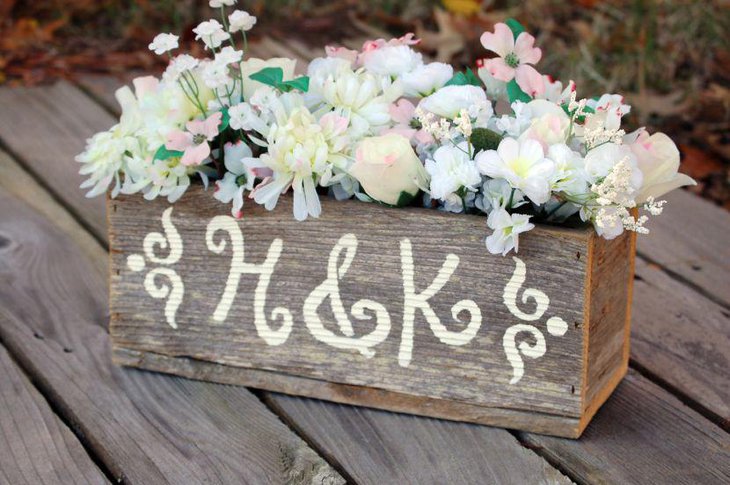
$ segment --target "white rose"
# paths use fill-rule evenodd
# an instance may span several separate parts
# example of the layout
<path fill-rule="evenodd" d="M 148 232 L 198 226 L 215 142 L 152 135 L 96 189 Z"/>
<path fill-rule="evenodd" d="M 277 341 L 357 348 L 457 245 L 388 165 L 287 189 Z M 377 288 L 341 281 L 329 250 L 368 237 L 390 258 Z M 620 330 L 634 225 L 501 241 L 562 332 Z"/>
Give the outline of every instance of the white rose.
<path fill-rule="evenodd" d="M 404 193 L 414 197 L 422 187 L 428 186 L 429 178 L 420 160 L 415 153 L 408 139 L 395 133 L 380 136 L 365 138 L 358 145 L 356 149 L 356 161 L 350 169 L 350 173 L 361 185 L 370 197 L 378 201 L 392 205 L 398 205 Z"/>
<path fill-rule="evenodd" d="M 644 203 L 650 197 L 658 198 L 670 191 L 685 185 L 696 185 L 695 181 L 690 177 L 684 174 L 678 173 L 680 154 L 674 142 L 664 133 L 656 133 L 650 136 L 646 131 L 642 131 L 634 143 L 628 146 L 637 159 L 637 164 L 643 175 L 643 182 L 637 198 L 637 204 Z"/>
<path fill-rule="evenodd" d="M 241 70 L 243 77 L 243 89 L 244 99 L 249 100 L 258 89 L 265 85 L 257 81 L 250 79 L 249 76 L 258 72 L 267 67 L 280 67 L 283 71 L 283 80 L 285 81 L 293 79 L 296 65 L 296 60 L 287 58 L 271 58 L 267 60 L 256 58 L 251 58 L 241 63 Z"/>
<path fill-rule="evenodd" d="M 485 91 L 480 87 L 469 85 L 453 85 L 440 88 L 434 93 L 420 101 L 419 107 L 426 111 L 445 118 L 452 119 L 459 115 L 462 109 L 470 110 L 477 106 L 486 106 L 488 103 Z"/>
<path fill-rule="evenodd" d="M 403 74 L 402 79 L 405 96 L 416 97 L 428 96 L 436 90 L 444 86 L 453 76 L 453 67 L 447 64 L 438 62 L 432 62 L 418 67 L 410 72 Z"/>

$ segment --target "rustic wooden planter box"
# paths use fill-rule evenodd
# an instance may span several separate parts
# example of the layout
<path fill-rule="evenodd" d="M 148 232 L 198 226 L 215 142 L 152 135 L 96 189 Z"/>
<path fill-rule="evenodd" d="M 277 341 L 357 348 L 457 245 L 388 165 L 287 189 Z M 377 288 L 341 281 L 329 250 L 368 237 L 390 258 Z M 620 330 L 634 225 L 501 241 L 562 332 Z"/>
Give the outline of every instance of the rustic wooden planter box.
<path fill-rule="evenodd" d="M 323 199 L 323 217 L 302 222 L 293 221 L 290 198 L 284 197 L 273 213 L 249 202 L 240 221 L 227 216 L 229 209 L 195 186 L 173 207 L 163 200 L 148 202 L 140 196 L 124 196 L 108 202 L 111 261 L 111 332 L 114 360 L 119 364 L 181 375 L 191 378 L 242 385 L 339 402 L 577 438 L 627 371 L 635 238 L 629 233 L 610 242 L 598 237 L 591 228 L 569 229 L 542 226 L 521 237 L 519 254 L 506 257 L 490 255 L 485 248 L 486 218 L 421 209 L 391 209 L 355 201 L 339 202 Z"/>

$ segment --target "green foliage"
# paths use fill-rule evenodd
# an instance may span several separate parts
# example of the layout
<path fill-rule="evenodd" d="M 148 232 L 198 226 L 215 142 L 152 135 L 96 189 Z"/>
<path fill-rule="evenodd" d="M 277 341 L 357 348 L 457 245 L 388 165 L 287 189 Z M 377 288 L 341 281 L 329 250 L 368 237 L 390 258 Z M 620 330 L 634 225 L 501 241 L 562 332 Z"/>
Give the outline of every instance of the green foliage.
<path fill-rule="evenodd" d="M 481 81 L 477 75 L 468 67 L 465 72 L 458 72 L 447 82 L 445 86 L 458 85 L 466 85 L 481 86 Z"/>
<path fill-rule="evenodd" d="M 513 18 L 508 18 L 505 23 L 511 30 L 514 36 L 515 40 L 516 40 L 518 36 L 526 30 L 524 26 L 519 22 Z"/>
<path fill-rule="evenodd" d="M 156 152 L 154 156 L 154 160 L 167 160 L 171 158 L 180 157 L 185 153 L 181 151 L 171 150 L 167 149 L 163 143 Z"/>
<path fill-rule="evenodd" d="M 289 92 L 295 89 L 299 90 L 307 93 L 309 85 L 309 78 L 306 76 L 302 76 L 292 80 L 284 81 L 283 78 L 283 69 L 278 67 L 268 67 L 250 75 L 248 78 L 273 87 L 283 92 Z"/>
<path fill-rule="evenodd" d="M 470 141 L 474 148 L 475 154 L 487 150 L 496 150 L 503 137 L 499 134 L 491 130 L 484 128 L 474 128 L 470 140 Z"/>
<path fill-rule="evenodd" d="M 396 207 L 402 207 L 410 205 L 415 199 L 418 193 L 414 194 L 409 193 L 404 191 L 403 190 L 400 194 L 398 199 L 396 203 Z"/>
<path fill-rule="evenodd" d="M 506 87 L 509 100 L 510 104 L 516 101 L 528 102 L 533 99 L 519 87 L 515 78 L 514 78 L 508 82 Z"/>

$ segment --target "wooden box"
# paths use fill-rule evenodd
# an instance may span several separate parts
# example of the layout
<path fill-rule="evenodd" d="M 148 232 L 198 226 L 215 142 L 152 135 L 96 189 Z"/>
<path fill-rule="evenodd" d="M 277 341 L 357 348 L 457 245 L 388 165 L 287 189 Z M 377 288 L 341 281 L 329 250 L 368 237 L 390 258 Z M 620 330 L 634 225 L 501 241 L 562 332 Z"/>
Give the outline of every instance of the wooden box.
<path fill-rule="evenodd" d="M 520 238 L 519 253 L 505 257 L 490 255 L 485 248 L 486 218 L 416 208 L 395 209 L 354 201 L 339 202 L 322 198 L 323 216 L 297 223 L 292 217 L 290 197 L 283 197 L 272 213 L 248 201 L 243 219 L 230 218 L 228 209 L 200 187 L 193 187 L 173 207 L 164 200 L 146 201 L 140 196 L 123 196 L 108 203 L 111 262 L 111 334 L 115 363 L 205 380 L 248 386 L 338 402 L 576 438 L 627 372 L 635 239 L 631 233 L 607 242 L 589 228 L 571 229 L 541 226 Z"/>

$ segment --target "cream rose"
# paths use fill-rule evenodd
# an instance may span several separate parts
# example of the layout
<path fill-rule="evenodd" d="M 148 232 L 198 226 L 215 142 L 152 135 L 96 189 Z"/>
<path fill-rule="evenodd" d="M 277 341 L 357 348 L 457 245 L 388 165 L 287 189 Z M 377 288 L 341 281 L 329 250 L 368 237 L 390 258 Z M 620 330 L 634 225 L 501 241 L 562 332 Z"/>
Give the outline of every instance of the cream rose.
<path fill-rule="evenodd" d="M 657 198 L 677 188 L 687 185 L 696 185 L 695 181 L 690 177 L 684 174 L 678 173 L 680 161 L 680 154 L 674 142 L 664 133 L 656 133 L 650 136 L 646 131 L 641 131 L 635 141 L 628 146 L 636 157 L 638 162 L 638 167 L 643 175 L 643 183 L 637 197 L 637 204 L 645 203 L 649 197 Z"/>
<path fill-rule="evenodd" d="M 357 179 L 368 195 L 375 200 L 392 205 L 400 205 L 404 203 L 404 197 L 409 199 L 417 195 L 420 189 L 429 186 L 429 176 L 422 163 L 413 150 L 408 139 L 398 134 L 387 134 L 381 136 L 365 138 L 359 144 L 356 149 L 356 161 L 350 169 L 350 174 Z"/>
<path fill-rule="evenodd" d="M 265 85 L 248 77 L 258 72 L 265 68 L 270 67 L 274 68 L 277 67 L 283 69 L 283 81 L 294 79 L 294 73 L 296 65 L 296 60 L 287 58 L 273 58 L 266 60 L 255 58 L 251 58 L 241 63 L 241 69 L 243 76 L 243 92 L 245 100 L 249 100 L 258 89 Z"/>

